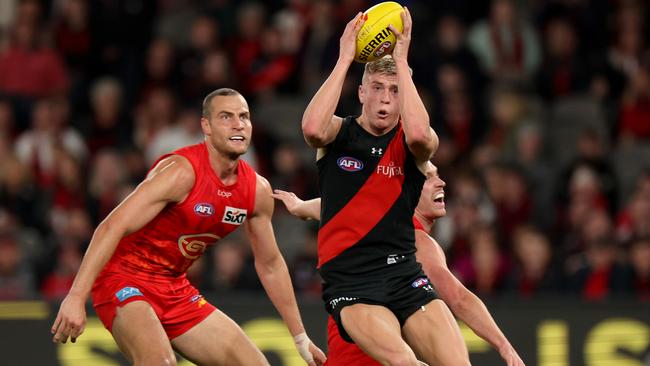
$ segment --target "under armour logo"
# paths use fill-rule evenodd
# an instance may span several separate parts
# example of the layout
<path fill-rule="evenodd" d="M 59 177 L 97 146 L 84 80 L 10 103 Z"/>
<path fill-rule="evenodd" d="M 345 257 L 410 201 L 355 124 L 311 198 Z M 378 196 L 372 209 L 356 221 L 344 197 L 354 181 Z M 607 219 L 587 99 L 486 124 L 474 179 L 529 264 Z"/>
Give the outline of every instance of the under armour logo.
<path fill-rule="evenodd" d="M 374 156 L 381 156 L 383 153 L 383 149 L 381 148 L 377 148 L 373 147 L 372 149 L 371 147 L 371 154 Z"/>

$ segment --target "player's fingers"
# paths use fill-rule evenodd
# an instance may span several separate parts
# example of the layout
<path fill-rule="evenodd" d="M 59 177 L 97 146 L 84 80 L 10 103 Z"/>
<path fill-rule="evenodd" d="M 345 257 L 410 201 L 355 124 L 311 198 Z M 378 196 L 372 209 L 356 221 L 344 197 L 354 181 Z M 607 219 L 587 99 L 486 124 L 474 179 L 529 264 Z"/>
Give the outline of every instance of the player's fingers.
<path fill-rule="evenodd" d="M 55 334 L 59 326 L 62 319 L 61 315 L 59 314 L 57 314 L 57 316 L 52 326 L 51 331 L 52 334 Z"/>
<path fill-rule="evenodd" d="M 412 27 L 412 19 L 409 11 L 407 7 L 404 7 L 404 11 L 400 14 L 402 18 L 403 24 L 403 29 L 405 34 L 410 34 Z"/>
<path fill-rule="evenodd" d="M 75 343 L 77 338 L 82 334 L 85 328 L 83 325 L 77 328 L 73 328 L 71 332 L 70 337 L 72 343 Z"/>
<path fill-rule="evenodd" d="M 389 24 L 388 27 L 395 35 L 397 39 L 400 39 L 402 36 L 402 32 L 400 32 L 391 24 Z"/>
<path fill-rule="evenodd" d="M 348 23 L 346 27 L 355 27 L 362 19 L 363 21 L 362 12 L 358 12 Z"/>
<path fill-rule="evenodd" d="M 60 324 L 58 329 L 56 333 L 53 338 L 53 341 L 57 343 L 66 343 L 69 334 L 66 328 L 68 327 L 66 322 L 65 321 Z"/>

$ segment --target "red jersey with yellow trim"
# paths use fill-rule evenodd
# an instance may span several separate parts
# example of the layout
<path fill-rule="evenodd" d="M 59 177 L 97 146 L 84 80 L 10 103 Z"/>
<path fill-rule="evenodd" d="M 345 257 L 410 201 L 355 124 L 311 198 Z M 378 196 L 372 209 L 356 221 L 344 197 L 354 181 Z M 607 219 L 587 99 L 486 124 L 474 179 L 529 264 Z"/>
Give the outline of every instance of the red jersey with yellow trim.
<path fill-rule="evenodd" d="M 244 160 L 239 160 L 237 171 L 237 182 L 228 186 L 224 185 L 214 172 L 209 162 L 208 151 L 204 142 L 182 148 L 170 154 L 162 156 L 154 166 L 161 160 L 171 155 L 180 155 L 188 159 L 195 171 L 195 183 L 186 199 L 179 203 L 167 205 L 156 217 L 138 231 L 122 238 L 113 256 L 104 268 L 104 272 L 122 271 L 125 267 L 146 275 L 176 277 L 183 275 L 195 260 L 200 257 L 207 248 L 239 227 L 252 212 L 255 204 L 256 180 L 256 172 Z"/>

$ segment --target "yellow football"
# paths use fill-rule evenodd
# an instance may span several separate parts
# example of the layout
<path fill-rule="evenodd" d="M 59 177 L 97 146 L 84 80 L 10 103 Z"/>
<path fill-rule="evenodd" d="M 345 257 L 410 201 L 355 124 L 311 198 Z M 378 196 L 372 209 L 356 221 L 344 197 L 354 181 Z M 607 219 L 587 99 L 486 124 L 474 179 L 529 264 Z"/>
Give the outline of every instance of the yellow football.
<path fill-rule="evenodd" d="M 403 8 L 400 4 L 390 1 L 386 1 L 373 6 L 366 11 L 363 15 L 365 22 L 361 29 L 359 30 L 356 41 L 356 48 L 355 61 L 362 63 L 370 62 L 381 57 L 391 53 L 395 45 L 396 39 L 395 35 L 389 30 L 388 25 L 392 24 L 399 32 L 403 32 L 403 24 L 401 14 Z"/>

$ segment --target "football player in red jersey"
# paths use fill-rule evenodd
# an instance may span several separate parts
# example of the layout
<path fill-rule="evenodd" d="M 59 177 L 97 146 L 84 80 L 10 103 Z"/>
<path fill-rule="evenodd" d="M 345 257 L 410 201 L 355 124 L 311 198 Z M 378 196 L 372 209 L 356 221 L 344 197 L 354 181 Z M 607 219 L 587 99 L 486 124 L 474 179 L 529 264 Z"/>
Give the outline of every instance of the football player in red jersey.
<path fill-rule="evenodd" d="M 54 342 L 65 343 L 69 337 L 73 343 L 82 334 L 86 322 L 85 303 L 91 292 L 96 312 L 126 357 L 135 365 L 176 365 L 174 349 L 191 361 L 203 365 L 268 365 L 268 361 L 234 321 L 206 301 L 188 281 L 185 274 L 190 265 L 211 245 L 241 225 L 245 226 L 255 259 L 255 267 L 264 288 L 294 337 L 298 351 L 309 365 L 322 365 L 326 357 L 307 337 L 300 316 L 286 265 L 278 249 L 271 222 L 274 206 L 270 184 L 239 157 L 249 148 L 252 130 L 248 104 L 241 94 L 234 90 L 225 88 L 210 93 L 204 100 L 201 126 L 206 140 L 202 143 L 186 147 L 160 158 L 146 178 L 97 228 L 69 293 L 63 301 L 51 329 Z"/>
<path fill-rule="evenodd" d="M 438 174 L 437 168 L 432 164 L 428 164 L 427 177 L 413 218 L 416 230 L 416 256 L 440 297 L 445 301 L 454 313 L 481 337 L 493 346 L 499 353 L 508 366 L 524 366 L 523 362 L 513 347 L 501 331 L 481 300 L 464 286 L 447 268 L 444 251 L 429 234 L 435 220 L 445 215 L 444 191 L 445 183 Z M 328 360 L 326 365 L 337 366 L 371 366 L 380 364 L 362 351 L 356 344 L 345 342 L 341 337 L 331 315 L 328 319 Z M 282 201 L 290 213 L 303 219 L 320 219 L 320 198 L 304 201 L 300 199 L 293 193 L 275 189 L 273 197 Z"/>

